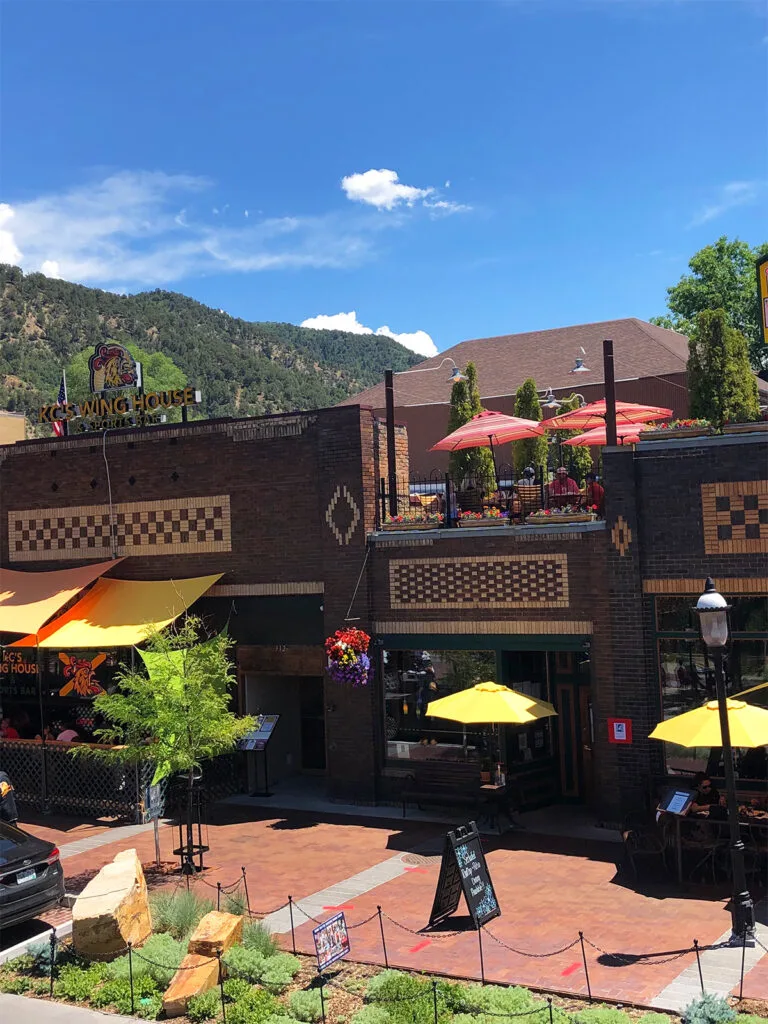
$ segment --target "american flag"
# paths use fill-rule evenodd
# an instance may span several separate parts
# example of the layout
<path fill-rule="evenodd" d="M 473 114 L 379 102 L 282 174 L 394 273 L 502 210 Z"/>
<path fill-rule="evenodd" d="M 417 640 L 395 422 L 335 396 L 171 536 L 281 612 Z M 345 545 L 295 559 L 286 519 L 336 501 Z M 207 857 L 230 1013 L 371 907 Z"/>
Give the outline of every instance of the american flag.
<path fill-rule="evenodd" d="M 63 373 L 61 380 L 60 386 L 56 402 L 57 406 L 62 407 L 66 405 L 67 399 L 66 379 Z M 53 430 L 55 435 L 59 437 L 66 435 L 66 421 L 62 420 L 55 420 L 53 423 Z"/>

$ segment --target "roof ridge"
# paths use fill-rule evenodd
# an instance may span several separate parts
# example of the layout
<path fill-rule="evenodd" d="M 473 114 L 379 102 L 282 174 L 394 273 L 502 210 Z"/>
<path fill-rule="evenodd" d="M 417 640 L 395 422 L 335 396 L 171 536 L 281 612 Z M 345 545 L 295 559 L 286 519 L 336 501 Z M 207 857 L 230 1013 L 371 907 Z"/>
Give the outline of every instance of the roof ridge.
<path fill-rule="evenodd" d="M 670 329 L 661 327 L 639 319 L 635 317 L 630 318 L 649 339 L 653 340 L 664 348 L 671 354 L 679 358 L 679 353 L 666 343 L 665 339 L 657 336 L 645 328 L 653 327 L 660 331 L 667 331 L 672 334 L 681 339 L 689 340 L 686 336 Z"/>

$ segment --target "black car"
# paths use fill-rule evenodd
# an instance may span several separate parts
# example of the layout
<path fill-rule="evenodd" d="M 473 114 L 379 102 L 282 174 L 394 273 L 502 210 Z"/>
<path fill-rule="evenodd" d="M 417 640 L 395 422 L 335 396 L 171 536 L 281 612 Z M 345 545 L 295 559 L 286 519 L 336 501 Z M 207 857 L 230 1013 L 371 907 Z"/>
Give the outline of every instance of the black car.
<path fill-rule="evenodd" d="M 38 839 L 14 825 L 0 821 L 0 930 L 36 917 L 60 903 L 65 893 L 63 872 L 59 857 L 59 850 L 51 843 Z"/>

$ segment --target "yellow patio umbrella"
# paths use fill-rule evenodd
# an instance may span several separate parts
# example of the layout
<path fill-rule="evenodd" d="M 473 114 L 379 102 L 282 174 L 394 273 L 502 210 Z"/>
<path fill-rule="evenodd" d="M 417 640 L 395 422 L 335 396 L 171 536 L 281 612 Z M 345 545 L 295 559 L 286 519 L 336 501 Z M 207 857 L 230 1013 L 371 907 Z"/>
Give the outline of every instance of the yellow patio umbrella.
<path fill-rule="evenodd" d="M 688 747 L 722 747 L 722 739 L 717 701 L 710 701 L 702 707 L 686 712 L 658 724 L 650 734 L 652 738 Z M 734 698 L 728 698 L 726 702 L 732 747 L 751 748 L 768 745 L 768 710 Z"/>
<path fill-rule="evenodd" d="M 534 698 L 492 681 L 487 681 L 428 703 L 426 715 L 459 722 L 463 724 L 526 724 L 557 714 L 552 704 Z"/>
<path fill-rule="evenodd" d="M 768 681 L 767 681 L 749 688 L 734 695 L 736 697 L 741 697 L 747 694 L 760 690 L 768 688 Z"/>

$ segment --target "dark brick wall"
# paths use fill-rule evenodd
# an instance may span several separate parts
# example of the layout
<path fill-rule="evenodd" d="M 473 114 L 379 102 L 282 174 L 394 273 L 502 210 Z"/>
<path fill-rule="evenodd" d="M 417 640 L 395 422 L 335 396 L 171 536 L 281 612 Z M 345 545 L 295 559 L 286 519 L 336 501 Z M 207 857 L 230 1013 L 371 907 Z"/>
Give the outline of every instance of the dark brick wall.
<path fill-rule="evenodd" d="M 359 626 L 367 629 L 365 584 L 350 611 L 350 603 L 365 557 L 367 532 L 374 527 L 375 487 L 372 414 L 356 406 L 246 421 L 220 421 L 109 433 L 105 442 L 114 504 L 228 493 L 231 504 L 232 551 L 126 557 L 114 574 L 125 579 L 167 579 L 223 572 L 221 584 L 238 586 L 307 582 L 324 583 L 324 595 L 284 602 L 299 617 L 304 609 L 313 621 L 284 622 L 275 643 L 306 643 L 309 635 L 319 638 L 315 606 L 321 607 L 321 629 L 325 635 L 342 626 L 346 615 L 361 616 Z M 106 504 L 108 488 L 101 436 L 28 442 L 0 448 L 0 564 L 33 572 L 82 564 L 82 556 L 73 551 L 71 560 L 11 562 L 8 543 L 8 511 Z M 327 680 L 327 736 L 329 790 L 334 797 L 374 798 L 374 721 L 368 692 L 346 693 Z M 326 516 L 335 496 L 334 519 L 343 541 L 331 530 Z M 254 637 L 237 637 L 243 642 L 264 643 L 263 630 L 254 630 Z M 252 599 L 242 597 L 244 617 L 252 611 Z M 352 531 L 355 509 L 359 518 Z"/>

